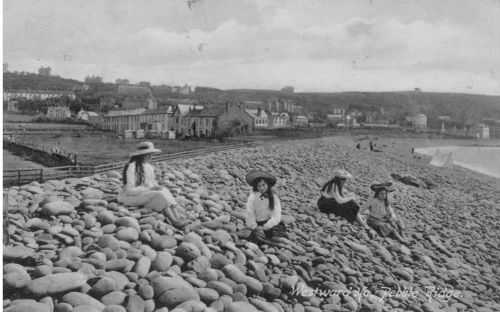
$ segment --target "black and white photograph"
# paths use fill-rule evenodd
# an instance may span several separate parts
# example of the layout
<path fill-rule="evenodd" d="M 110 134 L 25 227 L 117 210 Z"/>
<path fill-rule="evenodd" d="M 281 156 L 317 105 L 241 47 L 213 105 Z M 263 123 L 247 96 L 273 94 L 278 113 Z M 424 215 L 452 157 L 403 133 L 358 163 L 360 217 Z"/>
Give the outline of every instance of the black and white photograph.
<path fill-rule="evenodd" d="M 3 214 L 2 227 L 3 312 L 488 312 L 500 312 L 500 0 L 7 0 L 3 0 L 2 153 Z"/>

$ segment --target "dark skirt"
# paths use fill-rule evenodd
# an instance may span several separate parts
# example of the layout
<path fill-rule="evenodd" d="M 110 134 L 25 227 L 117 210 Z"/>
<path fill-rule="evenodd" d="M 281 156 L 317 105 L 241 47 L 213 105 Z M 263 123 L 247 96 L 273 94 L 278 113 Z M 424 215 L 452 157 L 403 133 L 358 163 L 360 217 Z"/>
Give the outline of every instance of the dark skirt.
<path fill-rule="evenodd" d="M 282 220 L 281 222 L 272 228 L 268 230 L 264 230 L 265 237 L 269 239 L 276 236 L 283 237 L 286 235 L 286 227 Z M 256 222 L 258 226 L 262 226 L 268 221 L 258 221 Z"/>
<path fill-rule="evenodd" d="M 382 237 L 386 237 L 390 235 L 391 233 L 396 232 L 400 233 L 401 234 L 403 230 L 403 226 L 401 222 L 399 221 L 392 222 L 390 221 L 390 217 L 380 219 L 369 216 L 367 219 L 367 225 L 371 227 L 378 232 L 378 234 L 382 236 Z"/>
<path fill-rule="evenodd" d="M 346 203 L 340 204 L 336 202 L 334 198 L 328 198 L 321 196 L 317 203 L 320 211 L 327 214 L 332 213 L 338 216 L 342 217 L 346 219 L 351 223 L 355 221 L 357 214 L 360 208 L 358 204 L 353 200 Z"/>

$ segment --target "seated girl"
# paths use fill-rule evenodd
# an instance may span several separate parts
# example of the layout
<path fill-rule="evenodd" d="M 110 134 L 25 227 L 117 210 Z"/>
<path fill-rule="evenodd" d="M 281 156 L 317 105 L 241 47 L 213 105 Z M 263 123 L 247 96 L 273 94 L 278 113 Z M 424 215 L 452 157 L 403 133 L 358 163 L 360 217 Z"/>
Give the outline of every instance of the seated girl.
<path fill-rule="evenodd" d="M 367 220 L 366 224 L 375 230 L 380 235 L 383 237 L 392 236 L 402 243 L 406 243 L 403 232 L 403 225 L 399 219 L 398 220 L 388 200 L 388 193 L 394 191 L 390 182 L 386 182 L 381 184 L 374 184 L 370 187 L 375 193 L 374 197 L 369 199 L 359 210 L 359 214 L 368 214 Z"/>
<path fill-rule="evenodd" d="M 286 230 L 284 224 L 281 220 L 281 206 L 278 196 L 273 193 L 272 188 L 276 183 L 276 178 L 270 174 L 266 172 L 256 170 L 249 173 L 246 177 L 247 183 L 253 187 L 253 191 L 249 195 L 246 206 L 246 226 L 256 234 L 259 229 L 263 230 L 266 238 L 270 238 L 274 236 L 282 236 Z"/>
<path fill-rule="evenodd" d="M 117 201 L 126 206 L 135 206 L 149 208 L 155 211 L 162 211 L 170 223 L 177 227 L 183 227 L 188 221 L 180 218 L 176 210 L 177 204 L 175 199 L 167 188 L 158 185 L 155 180 L 154 168 L 149 162 L 153 153 L 159 153 L 161 150 L 155 149 L 152 142 L 142 142 L 137 145 L 137 150 L 130 154 L 130 159 L 128 164 L 124 167 L 123 174 L 123 181 L 124 187 L 118 195 Z"/>
<path fill-rule="evenodd" d="M 359 205 L 355 202 L 356 198 L 355 195 L 349 195 L 345 193 L 344 185 L 347 179 L 353 179 L 352 175 L 348 172 L 344 170 L 339 169 L 334 171 L 334 177 L 326 183 L 321 190 L 321 196 L 317 203 L 320 211 L 329 214 L 331 213 L 346 219 L 352 224 L 356 219 L 361 225 L 365 224 L 358 218 Z"/>

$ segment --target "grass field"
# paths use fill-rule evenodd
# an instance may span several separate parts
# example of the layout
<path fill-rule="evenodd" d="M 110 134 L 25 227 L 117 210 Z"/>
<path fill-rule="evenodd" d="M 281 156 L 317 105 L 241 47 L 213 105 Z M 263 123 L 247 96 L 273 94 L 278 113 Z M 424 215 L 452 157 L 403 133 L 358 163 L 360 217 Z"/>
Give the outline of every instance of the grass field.
<path fill-rule="evenodd" d="M 25 160 L 21 157 L 13 154 L 9 151 L 5 150 L 3 150 L 3 169 L 6 170 L 22 169 L 29 168 L 45 168 L 45 167 L 39 164 L 29 161 Z"/>
<path fill-rule="evenodd" d="M 24 123 L 20 122 L 4 122 L 3 129 L 13 129 L 18 130 L 21 125 L 28 130 L 51 129 L 57 130 L 62 128 L 67 129 L 71 128 L 76 130 L 81 129 L 94 129 L 90 126 L 86 125 L 73 124 L 55 123 L 34 123 L 28 122 Z"/>
<path fill-rule="evenodd" d="M 3 121 L 6 122 L 28 122 L 34 119 L 35 116 L 33 115 L 29 115 L 14 113 L 9 113 L 4 111 L 3 114 Z"/>
<path fill-rule="evenodd" d="M 34 143 L 50 147 L 56 147 L 67 152 L 76 154 L 78 158 L 78 163 L 93 165 L 123 161 L 127 160 L 129 153 L 135 150 L 138 142 L 147 140 L 153 142 L 158 149 L 162 150 L 162 153 L 172 153 L 189 150 L 194 150 L 202 148 L 225 145 L 226 143 L 206 141 L 190 141 L 172 140 L 150 139 L 133 140 L 127 141 L 117 139 L 113 134 L 107 133 L 102 133 L 98 134 L 64 134 L 29 136 L 22 137 L 23 141 Z"/>

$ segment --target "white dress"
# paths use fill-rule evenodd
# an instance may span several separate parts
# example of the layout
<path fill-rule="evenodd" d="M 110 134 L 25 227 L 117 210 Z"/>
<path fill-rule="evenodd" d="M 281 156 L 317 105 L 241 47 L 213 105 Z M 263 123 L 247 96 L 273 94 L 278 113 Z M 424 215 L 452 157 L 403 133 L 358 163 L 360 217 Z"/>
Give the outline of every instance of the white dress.
<path fill-rule="evenodd" d="M 257 222 L 261 222 L 266 221 L 265 226 L 270 229 L 277 225 L 281 222 L 281 205 L 278 196 L 275 194 L 273 194 L 274 200 L 274 209 L 272 210 L 269 209 L 269 198 L 260 198 L 261 192 L 252 192 L 249 196 L 247 201 L 246 208 L 246 224 L 248 228 L 253 229 L 257 227 Z"/>
<path fill-rule="evenodd" d="M 169 205 L 175 205 L 177 204 L 175 199 L 167 188 L 153 190 L 153 188 L 159 188 L 159 187 L 155 180 L 154 167 L 148 163 L 144 164 L 144 183 L 138 186 L 136 184 L 136 168 L 135 161 L 129 164 L 126 172 L 127 178 L 127 183 L 117 197 L 118 202 L 126 206 L 139 206 L 152 209 L 156 211 L 162 210 Z"/>

